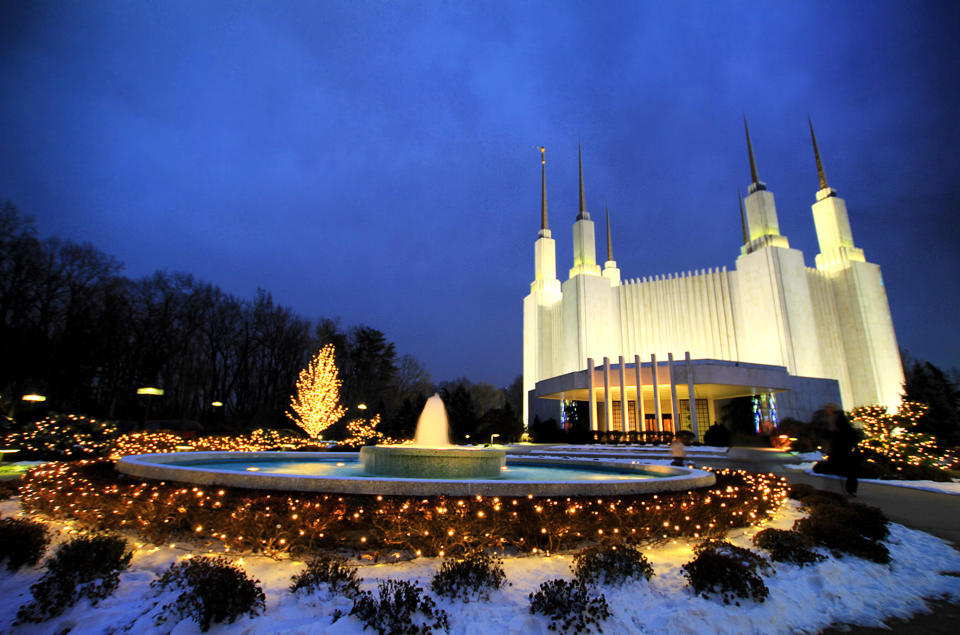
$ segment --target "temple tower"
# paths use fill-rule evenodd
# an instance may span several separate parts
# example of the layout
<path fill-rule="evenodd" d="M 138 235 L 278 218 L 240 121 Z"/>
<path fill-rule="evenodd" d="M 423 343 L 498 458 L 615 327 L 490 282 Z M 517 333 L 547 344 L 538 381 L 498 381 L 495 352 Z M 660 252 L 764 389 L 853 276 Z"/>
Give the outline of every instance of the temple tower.
<path fill-rule="evenodd" d="M 894 410 L 899 403 L 904 380 L 899 352 L 881 272 L 878 265 L 866 261 L 863 250 L 855 247 L 845 201 L 828 185 L 812 124 L 808 118 L 819 182 L 816 201 L 811 205 L 820 251 L 815 258 L 817 271 L 831 289 L 836 308 L 837 323 L 846 364 L 845 377 L 840 380 L 845 406 L 881 403 Z"/>
<path fill-rule="evenodd" d="M 789 246 L 787 238 L 780 233 L 774 196 L 759 178 L 748 127 L 744 118 L 746 138 L 752 179 L 744 205 L 746 242 L 737 261 L 737 339 L 740 357 L 745 361 L 785 366 L 792 375 L 819 376 L 822 368 L 819 347 L 810 343 L 816 341 L 817 330 L 802 252 Z"/>
<path fill-rule="evenodd" d="M 524 299 L 523 323 L 524 335 L 523 364 L 524 394 L 533 389 L 537 378 L 550 376 L 556 372 L 556 351 L 559 345 L 559 302 L 561 298 L 561 286 L 556 274 L 556 247 L 549 228 L 545 172 L 545 147 L 540 147 L 541 159 L 541 226 L 534 248 L 534 280 L 530 286 L 530 292 Z M 528 421 L 528 400 L 524 399 L 524 421 Z"/>

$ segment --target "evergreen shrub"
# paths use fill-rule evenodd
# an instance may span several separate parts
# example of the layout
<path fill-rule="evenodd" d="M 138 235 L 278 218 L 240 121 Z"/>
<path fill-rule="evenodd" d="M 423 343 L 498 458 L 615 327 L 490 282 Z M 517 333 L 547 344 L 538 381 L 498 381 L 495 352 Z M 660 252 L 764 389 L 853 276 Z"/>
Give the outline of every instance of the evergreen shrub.
<path fill-rule="evenodd" d="M 635 546 L 624 544 L 604 544 L 586 548 L 575 555 L 571 568 L 576 578 L 589 585 L 621 585 L 627 582 L 641 579 L 648 580 L 654 575 L 653 568 L 641 550 Z"/>
<path fill-rule="evenodd" d="M 708 428 L 704 435 L 703 445 L 719 447 L 725 447 L 730 445 L 731 434 L 727 427 L 716 422 Z"/>
<path fill-rule="evenodd" d="M 345 558 L 324 554 L 307 562 L 306 569 L 294 575 L 291 581 L 290 592 L 295 593 L 301 590 L 311 594 L 325 585 L 331 592 L 350 598 L 355 597 L 360 591 L 359 585 L 361 581 L 358 575 L 356 567 L 349 564 Z"/>
<path fill-rule="evenodd" d="M 191 618 L 200 625 L 201 630 L 206 632 L 213 623 L 231 623 L 243 615 L 258 616 L 265 607 L 265 597 L 258 580 L 250 579 L 242 569 L 221 556 L 213 557 L 199 556 L 175 563 L 150 585 L 156 590 L 179 590 L 180 594 L 175 601 L 165 606 L 163 612 Z M 160 622 L 165 621 L 166 617 L 161 617 Z"/>
<path fill-rule="evenodd" d="M 477 550 L 469 553 L 461 558 L 445 558 L 439 570 L 432 579 L 431 588 L 437 594 L 448 598 L 469 601 L 474 598 L 489 599 L 489 592 L 502 588 L 506 579 L 501 559 L 491 556 L 484 551 Z"/>
<path fill-rule="evenodd" d="M 696 593 L 707 599 L 712 594 L 718 594 L 726 604 L 733 602 L 739 606 L 739 599 L 751 598 L 761 603 L 769 596 L 769 591 L 760 575 L 761 571 L 769 570 L 769 564 L 763 557 L 747 549 L 735 546 L 725 541 L 705 541 L 695 548 L 695 559 L 682 566 L 683 573 Z"/>
<path fill-rule="evenodd" d="M 809 506 L 808 517 L 797 520 L 794 524 L 794 529 L 809 538 L 816 544 L 826 547 L 836 554 L 847 554 L 883 564 L 890 563 L 889 551 L 886 546 L 880 541 L 888 535 L 887 521 L 880 510 L 863 505 L 853 504 L 845 506 L 825 504 Z"/>
<path fill-rule="evenodd" d="M 413 635 L 432 632 L 436 630 L 449 630 L 448 617 L 445 611 L 437 607 L 432 598 L 423 594 L 423 590 L 418 584 L 405 580 L 396 580 L 390 579 L 379 582 L 376 594 L 369 592 L 362 592 L 356 596 L 350 615 L 354 615 L 364 622 L 364 631 L 368 626 L 380 635 Z"/>
<path fill-rule="evenodd" d="M 41 622 L 61 614 L 82 598 L 88 598 L 94 604 L 112 594 L 119 584 L 119 573 L 128 567 L 132 554 L 127 548 L 126 541 L 119 537 L 103 535 L 79 537 L 61 545 L 46 563 L 46 572 L 38 582 L 31 586 L 32 600 L 19 608 L 16 623 L 29 622 Z"/>
<path fill-rule="evenodd" d="M 823 561 L 826 557 L 816 552 L 811 549 L 812 541 L 807 537 L 795 531 L 769 528 L 756 534 L 753 539 L 754 545 L 769 552 L 771 560 L 778 562 L 787 562 L 803 566 Z"/>
<path fill-rule="evenodd" d="M 604 595 L 592 595 L 588 586 L 581 580 L 568 581 L 561 579 L 554 579 L 543 582 L 536 592 L 529 594 L 531 614 L 541 614 L 551 619 L 547 629 L 561 633 L 576 632 L 574 633 L 589 632 L 594 629 L 598 632 L 603 632 L 600 624 L 611 616 L 609 606 Z"/>
<path fill-rule="evenodd" d="M 11 518 L 5 518 L 0 521 L 0 562 L 7 559 L 7 569 L 11 571 L 19 570 L 23 566 L 34 566 L 39 562 L 43 555 L 49 542 L 49 535 L 44 525 L 27 519 Z"/>

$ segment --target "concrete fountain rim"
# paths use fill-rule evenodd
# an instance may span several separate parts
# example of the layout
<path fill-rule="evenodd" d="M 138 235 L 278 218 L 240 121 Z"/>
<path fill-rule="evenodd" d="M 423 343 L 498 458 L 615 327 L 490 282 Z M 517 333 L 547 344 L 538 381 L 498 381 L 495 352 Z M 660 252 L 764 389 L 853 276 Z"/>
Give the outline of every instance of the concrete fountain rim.
<path fill-rule="evenodd" d="M 131 455 L 117 460 L 116 469 L 125 475 L 154 480 L 181 482 L 207 486 L 219 486 L 266 490 L 345 494 L 398 496 L 535 496 L 600 496 L 646 494 L 694 489 L 714 485 L 717 480 L 711 472 L 696 469 L 652 464 L 632 464 L 610 461 L 508 457 L 508 465 L 546 465 L 624 473 L 637 472 L 663 474 L 658 478 L 632 481 L 604 480 L 572 482 L 565 481 L 456 480 L 399 478 L 395 477 L 348 477 L 306 476 L 252 472 L 235 472 L 205 468 L 193 468 L 186 464 L 202 461 L 236 461 L 265 459 L 286 460 L 321 459 L 326 462 L 351 461 L 359 459 L 359 453 L 301 452 L 245 452 L 215 451 Z"/>

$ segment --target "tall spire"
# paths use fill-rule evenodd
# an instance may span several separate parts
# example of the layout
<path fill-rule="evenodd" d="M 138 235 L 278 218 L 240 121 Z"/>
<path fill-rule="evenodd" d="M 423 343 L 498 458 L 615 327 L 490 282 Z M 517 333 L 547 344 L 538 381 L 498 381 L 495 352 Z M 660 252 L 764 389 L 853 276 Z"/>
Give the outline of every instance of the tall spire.
<path fill-rule="evenodd" d="M 579 140 L 578 142 L 578 154 L 579 176 L 579 184 L 580 202 L 579 213 L 577 217 L 577 221 L 588 217 L 586 212 L 583 175 L 582 164 L 582 155 Z"/>
<path fill-rule="evenodd" d="M 744 114 L 744 123 L 748 148 L 749 157 L 751 173 L 751 183 L 759 183 L 759 180 L 753 151 L 748 127 L 746 118 Z"/>
<path fill-rule="evenodd" d="M 607 261 L 613 261 L 612 249 L 612 245 L 610 224 L 609 209 L 605 203 L 606 213 L 606 223 L 607 245 Z"/>
<path fill-rule="evenodd" d="M 542 176 L 541 197 L 541 232 L 545 231 L 549 231 L 548 224 L 547 201 L 545 177 L 545 147 L 540 145 L 539 149 L 541 153 Z"/>
<path fill-rule="evenodd" d="M 808 113 L 808 119 L 815 157 L 819 181 L 820 189 L 823 190 L 829 188 L 825 175 L 815 136 L 811 118 Z"/>
<path fill-rule="evenodd" d="M 742 229 L 744 244 L 746 244 L 749 242 L 749 238 L 746 226 L 744 209 L 743 205 L 743 201 L 742 192 L 738 186 L 738 199 L 740 211 L 740 217 Z"/>

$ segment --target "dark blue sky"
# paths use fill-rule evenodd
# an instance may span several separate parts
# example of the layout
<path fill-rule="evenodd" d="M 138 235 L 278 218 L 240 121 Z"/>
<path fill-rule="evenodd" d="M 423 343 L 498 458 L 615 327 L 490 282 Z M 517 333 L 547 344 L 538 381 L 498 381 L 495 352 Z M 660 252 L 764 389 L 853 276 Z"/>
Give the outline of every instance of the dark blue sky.
<path fill-rule="evenodd" d="M 817 246 L 810 208 L 818 187 L 805 116 L 812 115 L 830 183 L 848 203 L 855 241 L 883 269 L 900 346 L 945 367 L 960 366 L 960 36 L 960 4 L 953 2 L 623 2 L 146 2 L 4 2 L 0 8 L 0 195 L 36 218 L 40 233 L 89 242 L 122 260 L 134 278 L 159 269 L 188 272 L 245 298 L 262 287 L 306 317 L 340 317 L 344 326 L 369 323 L 424 363 L 437 381 L 460 375 L 504 385 L 521 372 L 521 302 L 533 275 L 533 245 L 539 225 L 539 144 L 547 146 L 550 217 L 563 277 L 571 261 L 571 226 L 577 212 L 576 145 L 582 139 L 588 209 L 599 219 L 605 201 L 612 211 L 615 256 L 626 278 L 722 265 L 733 268 L 741 240 L 736 192 L 750 181 L 741 116 L 748 115 L 760 174 L 777 199 L 781 229 L 812 265 Z"/>

